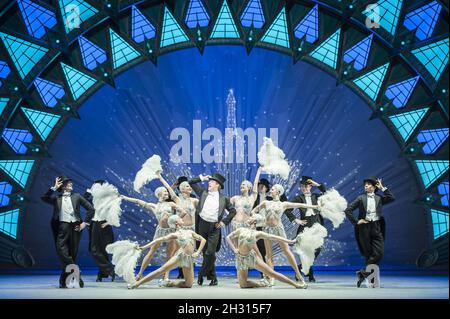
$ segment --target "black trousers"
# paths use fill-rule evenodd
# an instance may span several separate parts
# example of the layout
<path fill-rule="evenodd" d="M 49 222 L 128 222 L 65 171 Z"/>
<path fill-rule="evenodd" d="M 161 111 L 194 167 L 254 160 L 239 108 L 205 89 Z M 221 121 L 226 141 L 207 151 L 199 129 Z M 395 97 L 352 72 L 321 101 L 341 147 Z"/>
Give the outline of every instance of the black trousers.
<path fill-rule="evenodd" d="M 81 238 L 81 232 L 76 231 L 75 227 L 81 223 L 77 222 L 69 223 L 65 222 L 61 222 L 58 220 L 52 219 L 51 223 L 51 227 L 53 232 L 57 254 L 62 264 L 63 268 L 63 273 L 66 268 L 66 266 L 72 264 L 76 264 L 76 259 L 78 252 L 79 243 Z"/>
<path fill-rule="evenodd" d="M 362 253 L 365 258 L 365 265 L 374 264 L 378 264 L 381 260 L 384 254 L 384 239 L 381 228 L 381 224 L 379 221 L 376 221 L 365 224 L 357 225 L 358 229 L 358 237 L 357 239 Z"/>
<path fill-rule="evenodd" d="M 103 277 L 107 277 L 109 275 L 113 272 L 114 268 L 109 259 L 109 256 L 106 251 L 106 246 L 114 242 L 114 236 L 112 226 L 109 225 L 104 228 L 100 226 L 107 221 L 92 221 L 90 225 L 89 238 L 89 250 L 96 263 L 99 268 L 99 272 Z"/>
<path fill-rule="evenodd" d="M 203 261 L 199 273 L 199 277 L 207 276 L 207 280 L 212 280 L 217 278 L 215 270 L 216 253 L 217 245 L 218 245 L 221 233 L 220 230 L 215 227 L 216 223 L 208 222 L 199 217 L 199 223 L 198 227 L 199 235 L 206 239 L 206 244 L 203 250 Z"/>

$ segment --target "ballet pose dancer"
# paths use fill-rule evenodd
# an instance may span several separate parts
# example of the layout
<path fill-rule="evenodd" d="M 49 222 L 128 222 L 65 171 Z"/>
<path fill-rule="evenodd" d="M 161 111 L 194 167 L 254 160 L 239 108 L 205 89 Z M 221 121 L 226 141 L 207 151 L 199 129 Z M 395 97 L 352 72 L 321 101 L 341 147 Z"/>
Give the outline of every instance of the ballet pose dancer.
<path fill-rule="evenodd" d="M 193 261 L 199 254 L 207 242 L 204 238 L 193 231 L 185 228 L 183 220 L 179 215 L 172 215 L 167 221 L 170 228 L 175 230 L 175 232 L 165 236 L 157 238 L 150 243 L 142 247 L 138 248 L 142 250 L 160 245 L 164 242 L 176 242 L 179 248 L 175 254 L 162 266 L 158 269 L 152 272 L 143 278 L 128 286 L 129 289 L 133 289 L 137 288 L 144 283 L 153 279 L 164 273 L 167 273 L 171 270 L 177 267 L 183 268 L 184 280 L 177 282 L 168 282 L 167 287 L 191 288 L 194 281 L 194 272 Z M 199 249 L 196 252 L 195 249 L 196 241 L 200 241 Z"/>
<path fill-rule="evenodd" d="M 284 192 L 284 188 L 279 184 L 274 184 L 270 190 L 270 195 L 273 200 L 263 202 L 252 210 L 252 215 L 260 212 L 260 210 L 265 209 L 265 223 L 264 232 L 284 238 L 287 238 L 281 219 L 283 212 L 288 209 L 303 208 L 319 209 L 319 205 L 311 205 L 300 203 L 295 203 L 284 201 L 285 202 L 280 201 L 280 197 Z M 304 280 L 297 266 L 295 258 L 292 252 L 291 252 L 287 243 L 278 241 L 279 245 L 284 254 L 287 258 L 289 263 L 294 270 L 299 281 L 304 284 Z M 274 265 L 273 258 L 273 253 L 272 242 L 269 240 L 265 240 L 266 260 L 267 264 L 273 269 Z M 274 278 L 270 278 L 270 285 L 274 285 Z"/>
<path fill-rule="evenodd" d="M 185 210 L 173 202 L 168 202 L 169 196 L 168 190 L 164 187 L 158 187 L 155 191 L 155 196 L 159 199 L 157 204 L 146 202 L 142 200 L 121 195 L 122 199 L 138 205 L 147 210 L 153 212 L 158 222 L 158 223 L 153 240 L 164 237 L 174 232 L 175 230 L 169 227 L 168 222 L 169 217 L 173 215 L 176 211 L 180 211 L 185 214 L 187 214 Z M 153 256 L 162 243 L 160 240 L 157 244 L 152 245 L 150 250 L 144 258 L 137 276 L 136 275 L 136 280 L 141 279 L 144 271 L 150 263 Z M 166 253 L 167 259 L 170 259 L 173 255 L 176 249 L 175 242 L 168 242 Z M 169 280 L 169 272 L 164 275 L 164 280 L 167 284 Z"/>
<path fill-rule="evenodd" d="M 236 267 L 238 271 L 237 275 L 238 277 L 240 288 L 252 288 L 267 287 L 267 283 L 251 280 L 248 279 L 248 269 L 252 268 L 256 269 L 265 274 L 265 275 L 298 288 L 306 289 L 307 285 L 303 282 L 301 283 L 297 283 L 282 274 L 275 271 L 268 265 L 264 262 L 257 252 L 257 248 L 256 244 L 257 240 L 262 239 L 269 241 L 276 241 L 280 243 L 290 244 L 294 244 L 297 240 L 289 240 L 285 238 L 256 230 L 256 224 L 265 218 L 258 214 L 250 218 L 246 221 L 250 228 L 240 228 L 234 231 L 227 236 L 227 240 L 236 255 Z M 237 240 L 237 248 L 234 244 L 234 240 Z"/>
<path fill-rule="evenodd" d="M 231 223 L 233 230 L 243 227 L 248 227 L 248 224 L 246 222 L 249 218 L 254 204 L 256 200 L 258 193 L 258 183 L 260 175 L 262 171 L 262 167 L 259 167 L 256 174 L 255 179 L 253 185 L 250 181 L 246 180 L 243 181 L 240 186 L 241 195 L 233 196 L 230 200 L 231 204 L 233 204 L 236 210 L 236 214 Z"/>

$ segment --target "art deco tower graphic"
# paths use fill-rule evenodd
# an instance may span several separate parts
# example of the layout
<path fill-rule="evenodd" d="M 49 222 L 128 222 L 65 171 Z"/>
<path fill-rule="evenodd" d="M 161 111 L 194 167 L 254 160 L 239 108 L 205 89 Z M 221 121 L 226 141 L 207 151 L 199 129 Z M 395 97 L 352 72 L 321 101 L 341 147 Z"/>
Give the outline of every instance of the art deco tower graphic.
<path fill-rule="evenodd" d="M 233 89 L 229 89 L 228 95 L 226 100 L 227 110 L 227 128 L 232 128 L 235 134 L 236 128 L 236 100 L 235 98 Z"/>

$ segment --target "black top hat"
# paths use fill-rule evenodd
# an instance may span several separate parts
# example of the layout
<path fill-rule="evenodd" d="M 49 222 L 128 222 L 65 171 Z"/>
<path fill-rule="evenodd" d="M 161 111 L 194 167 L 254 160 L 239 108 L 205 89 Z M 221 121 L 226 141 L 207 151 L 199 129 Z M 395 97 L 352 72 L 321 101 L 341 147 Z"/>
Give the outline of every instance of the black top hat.
<path fill-rule="evenodd" d="M 176 182 L 171 186 L 173 187 L 177 187 L 179 189 L 180 184 L 183 182 L 188 181 L 188 178 L 185 176 L 182 176 L 178 177 Z"/>
<path fill-rule="evenodd" d="M 261 178 L 258 183 L 258 185 L 262 184 L 263 185 L 268 189 L 270 189 L 270 182 L 265 178 Z"/>
<path fill-rule="evenodd" d="M 224 183 L 226 180 L 222 175 L 218 173 L 214 173 L 211 177 L 210 179 L 214 180 L 220 184 L 222 190 L 224 187 Z"/>
<path fill-rule="evenodd" d="M 60 178 L 62 183 L 63 183 L 63 184 L 67 182 L 72 181 L 72 179 L 67 177 L 67 176 L 62 175 L 57 177 Z"/>
<path fill-rule="evenodd" d="M 312 177 L 308 176 L 302 176 L 300 182 L 300 184 L 307 185 L 311 185 L 312 183 L 308 180 L 312 180 Z"/>
<path fill-rule="evenodd" d="M 376 187 L 376 185 L 378 182 L 378 178 L 374 176 L 371 176 L 369 177 L 365 179 L 364 179 L 363 183 L 369 182 L 371 184 L 377 188 L 375 189 L 379 189 Z"/>

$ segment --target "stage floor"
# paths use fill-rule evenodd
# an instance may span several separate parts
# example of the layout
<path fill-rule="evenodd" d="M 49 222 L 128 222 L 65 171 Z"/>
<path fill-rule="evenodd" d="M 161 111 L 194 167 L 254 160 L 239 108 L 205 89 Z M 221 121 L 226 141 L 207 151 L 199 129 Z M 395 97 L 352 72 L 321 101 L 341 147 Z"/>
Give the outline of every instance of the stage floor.
<path fill-rule="evenodd" d="M 125 283 L 120 279 L 115 282 L 106 281 L 101 283 L 96 283 L 94 274 L 82 276 L 85 283 L 84 289 L 61 289 L 57 288 L 58 276 L 52 275 L 0 275 L 0 299 L 113 299 L 244 299 L 263 299 L 267 298 L 278 299 L 449 299 L 449 276 L 388 275 L 381 277 L 381 289 L 365 288 L 356 288 L 354 275 L 350 273 L 329 273 L 323 274 L 317 273 L 317 283 L 310 283 L 307 290 L 295 289 L 288 285 L 277 282 L 274 287 L 253 289 L 239 289 L 237 279 L 230 274 L 220 274 L 218 286 L 212 287 L 206 285 L 210 282 L 206 281 L 203 286 L 199 286 L 195 283 L 192 289 L 162 288 L 158 287 L 156 280 L 147 284 L 136 290 L 128 290 Z"/>

